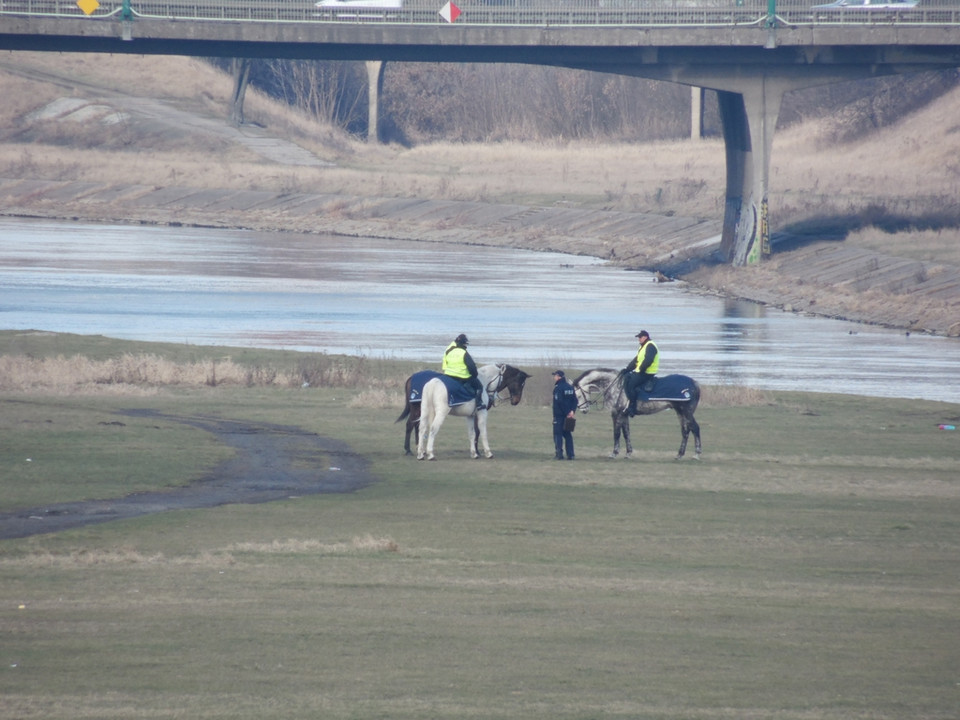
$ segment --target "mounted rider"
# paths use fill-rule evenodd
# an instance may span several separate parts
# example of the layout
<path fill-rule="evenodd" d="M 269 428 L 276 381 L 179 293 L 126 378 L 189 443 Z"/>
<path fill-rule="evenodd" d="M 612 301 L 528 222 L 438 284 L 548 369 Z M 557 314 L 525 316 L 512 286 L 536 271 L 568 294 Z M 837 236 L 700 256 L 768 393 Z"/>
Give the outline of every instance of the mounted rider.
<path fill-rule="evenodd" d="M 443 356 L 441 373 L 445 375 L 458 379 L 466 386 L 474 391 L 477 407 L 482 408 L 482 402 L 483 387 L 478 377 L 478 367 L 466 349 L 469 342 L 467 336 L 461 332 L 446 349 Z"/>
<path fill-rule="evenodd" d="M 639 388 L 649 393 L 653 390 L 656 373 L 658 372 L 660 356 L 657 346 L 650 338 L 649 334 L 646 330 L 642 330 L 635 336 L 639 343 L 637 354 L 625 368 L 624 388 L 629 402 L 628 413 L 630 417 L 636 416 L 636 401 Z"/>

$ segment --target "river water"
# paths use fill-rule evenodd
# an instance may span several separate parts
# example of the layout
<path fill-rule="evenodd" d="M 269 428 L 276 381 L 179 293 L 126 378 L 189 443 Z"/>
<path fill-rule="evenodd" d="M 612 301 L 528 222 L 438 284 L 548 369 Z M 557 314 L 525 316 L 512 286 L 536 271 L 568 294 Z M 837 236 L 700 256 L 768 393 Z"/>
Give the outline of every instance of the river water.
<path fill-rule="evenodd" d="M 203 345 L 277 348 L 416 360 L 435 368 L 444 347 L 460 332 L 468 333 L 471 353 L 478 363 L 507 362 L 520 366 L 551 365 L 574 371 L 599 365 L 624 367 L 636 351 L 635 333 L 646 328 L 661 348 L 661 374 L 684 373 L 706 384 L 738 384 L 764 389 L 802 390 L 960 402 L 960 340 L 908 333 L 843 321 L 805 316 L 688 291 L 680 283 L 656 284 L 651 275 L 607 266 L 597 259 L 559 254 L 471 246 L 209 229 L 82 224 L 0 218 L 0 329 L 40 330 Z"/>

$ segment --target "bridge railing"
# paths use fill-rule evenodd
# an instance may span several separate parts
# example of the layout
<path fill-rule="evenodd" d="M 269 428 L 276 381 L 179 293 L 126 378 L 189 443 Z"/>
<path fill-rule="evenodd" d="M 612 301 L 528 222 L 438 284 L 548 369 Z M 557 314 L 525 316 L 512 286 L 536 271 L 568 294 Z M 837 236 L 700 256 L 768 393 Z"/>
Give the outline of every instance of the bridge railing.
<path fill-rule="evenodd" d="M 462 12 L 455 22 L 462 24 L 533 26 L 635 26 L 639 27 L 767 25 L 770 21 L 768 0 L 459 0 L 453 0 Z M 320 8 L 311 0 L 113 0 L 104 0 L 88 17 L 92 20 L 122 17 L 214 21 L 306 23 L 322 22 L 428 24 L 445 24 L 438 12 L 447 0 L 395 0 L 396 7 L 376 7 L 372 0 L 369 5 L 353 4 L 364 0 L 350 0 Z M 775 23 L 779 25 L 960 25 L 960 0 L 920 0 L 917 5 L 887 0 L 853 0 L 845 7 L 822 7 L 822 0 L 778 0 L 775 5 Z M 0 19 L 5 13 L 65 17 L 86 17 L 74 0 L 0 0 Z M 865 7 L 852 2 L 871 3 Z"/>

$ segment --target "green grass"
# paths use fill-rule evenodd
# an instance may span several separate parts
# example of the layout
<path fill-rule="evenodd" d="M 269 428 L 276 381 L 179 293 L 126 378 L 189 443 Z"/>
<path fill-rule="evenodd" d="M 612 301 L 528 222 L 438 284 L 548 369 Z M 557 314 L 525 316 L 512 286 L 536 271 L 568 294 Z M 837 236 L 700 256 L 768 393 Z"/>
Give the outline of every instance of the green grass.
<path fill-rule="evenodd" d="M 150 407 L 172 415 L 197 413 L 299 426 L 347 441 L 369 459 L 379 482 L 353 494 L 303 497 L 281 502 L 167 513 L 0 543 L 0 686 L 5 718 L 579 718 L 955 718 L 958 701 L 960 606 L 957 565 L 960 536 L 960 449 L 956 435 L 936 426 L 960 414 L 957 405 L 780 392 L 759 406 L 701 408 L 705 459 L 675 462 L 678 422 L 668 414 L 634 420 L 634 459 L 608 460 L 612 431 L 607 413 L 590 414 L 577 422 L 577 462 L 553 462 L 548 409 L 534 404 L 498 408 L 489 417 L 494 460 L 468 460 L 462 421 L 452 418 L 437 437 L 438 461 L 426 464 L 403 456 L 398 408 L 352 408 L 350 389 L 207 388 L 141 397 L 1 397 L 3 512 L 58 496 L 117 493 L 184 482 L 223 457 L 224 450 L 205 434 L 168 423 L 121 418 L 124 426 L 110 424 L 118 407 Z"/>

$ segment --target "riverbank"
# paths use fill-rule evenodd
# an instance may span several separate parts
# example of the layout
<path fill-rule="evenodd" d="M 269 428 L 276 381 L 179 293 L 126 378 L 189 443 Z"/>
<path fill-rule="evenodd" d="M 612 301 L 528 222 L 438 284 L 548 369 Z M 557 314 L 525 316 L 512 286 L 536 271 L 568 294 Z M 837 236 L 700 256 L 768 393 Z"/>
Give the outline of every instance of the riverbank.
<path fill-rule="evenodd" d="M 251 123 L 235 129 L 223 121 L 231 80 L 204 63 L 183 58 L 141 58 L 15 53 L 0 63 L 0 90 L 8 100 L 0 116 L 0 214 L 105 223 L 190 225 L 501 246 L 595 256 L 620 266 L 651 271 L 660 279 L 684 282 L 698 291 L 745 299 L 785 309 L 920 332 L 960 336 L 960 231 L 950 213 L 958 176 L 943 159 L 960 136 L 953 132 L 960 90 L 919 111 L 904 128 L 884 128 L 863 142 L 826 146 L 816 123 L 778 132 L 771 173 L 770 215 L 775 221 L 773 255 L 755 268 L 732 268 L 716 261 L 723 210 L 724 167 L 722 142 L 717 139 L 636 145 L 530 144 L 435 145 L 412 148 L 369 146 L 311 121 L 251 90 L 245 107 Z M 906 230 L 868 232 L 870 216 Z M 884 161 L 896 151 L 896 172 Z M 783 229 L 806 227 L 804 236 Z"/>
<path fill-rule="evenodd" d="M 4 215 L 91 222 L 201 226 L 484 245 L 594 256 L 623 267 L 654 272 L 656 280 L 685 282 L 694 290 L 758 302 L 787 310 L 921 332 L 960 337 L 960 267 L 882 255 L 833 240 L 812 240 L 784 235 L 775 235 L 774 254 L 757 267 L 732 268 L 716 260 L 721 228 L 719 221 L 623 212 L 489 203 L 225 189 L 212 190 L 179 186 L 157 188 L 63 181 L 35 181 L 0 178 L 0 198 Z"/>

